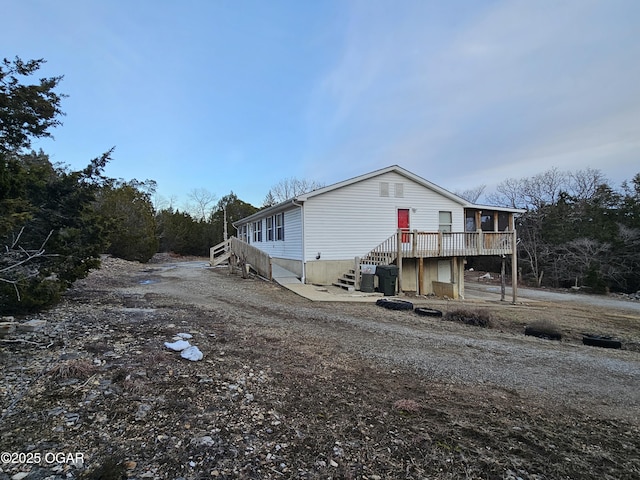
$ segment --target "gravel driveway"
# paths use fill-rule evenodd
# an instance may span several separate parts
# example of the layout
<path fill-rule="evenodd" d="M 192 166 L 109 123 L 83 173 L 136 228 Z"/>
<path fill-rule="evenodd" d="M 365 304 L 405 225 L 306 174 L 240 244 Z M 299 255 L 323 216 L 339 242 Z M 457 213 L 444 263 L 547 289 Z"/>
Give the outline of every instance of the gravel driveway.
<path fill-rule="evenodd" d="M 239 319 L 261 331 L 267 330 L 271 336 L 296 337 L 303 342 L 310 341 L 353 354 L 373 359 L 386 365 L 414 369 L 421 377 L 443 379 L 455 384 L 470 384 L 493 385 L 530 395 L 543 397 L 548 401 L 588 408 L 637 421 L 640 404 L 640 355 L 636 351 L 601 349 L 570 342 L 552 342 L 497 329 L 484 329 L 419 317 L 411 313 L 386 310 L 371 304 L 323 304 L 309 302 L 282 288 L 259 280 L 242 280 L 228 274 L 226 269 L 208 269 L 203 262 L 160 265 L 155 273 L 159 282 L 137 287 L 134 292 L 141 294 L 151 292 L 171 297 L 181 302 L 194 303 L 235 320 Z M 557 312 L 561 312 L 566 302 L 580 303 L 584 308 L 584 315 L 595 313 L 594 305 L 622 311 L 637 310 L 638 304 L 581 295 L 560 294 L 521 289 L 522 298 L 534 297 L 556 303 Z M 450 310 L 464 305 L 423 300 L 424 305 Z M 511 306 L 511 312 L 526 313 L 527 306 Z M 497 287 L 483 286 L 482 290 L 490 292 Z"/>
<path fill-rule="evenodd" d="M 461 301 L 414 298 L 414 304 L 448 312 L 485 310 L 493 316 L 491 329 L 380 308 L 373 303 L 311 302 L 274 283 L 228 274 L 226 269 L 208 269 L 205 261 L 172 261 L 167 254 L 146 265 L 105 257 L 103 267 L 75 284 L 58 306 L 35 316 L 42 328 L 33 331 L 19 329 L 0 341 L 0 444 L 3 448 L 0 479 L 51 480 L 125 478 L 172 479 L 385 479 L 390 478 L 452 480 L 460 479 L 541 480 L 578 477 L 593 480 L 634 480 L 640 477 L 640 314 L 630 310 L 536 299 L 515 305 L 486 297 Z M 582 346 L 580 331 L 612 332 L 624 342 L 624 349 L 612 350 Z M 529 322 L 553 319 L 564 336 L 558 343 L 522 335 Z M 200 361 L 190 362 L 165 346 L 180 331 L 205 355 Z M 54 452 L 82 454 L 82 462 L 22 462 L 20 454 L 46 457 Z"/>
<path fill-rule="evenodd" d="M 616 310 L 627 310 L 640 313 L 640 302 L 607 297 L 603 295 L 593 295 L 578 293 L 563 292 L 540 289 L 518 288 L 518 301 L 535 300 L 540 300 L 558 303 L 570 302 L 581 305 L 615 309 Z M 465 295 L 469 298 L 484 298 L 499 299 L 500 295 L 500 286 L 490 285 L 478 283 L 465 283 Z M 512 289 L 508 287 L 505 290 L 506 299 L 511 301 Z"/>

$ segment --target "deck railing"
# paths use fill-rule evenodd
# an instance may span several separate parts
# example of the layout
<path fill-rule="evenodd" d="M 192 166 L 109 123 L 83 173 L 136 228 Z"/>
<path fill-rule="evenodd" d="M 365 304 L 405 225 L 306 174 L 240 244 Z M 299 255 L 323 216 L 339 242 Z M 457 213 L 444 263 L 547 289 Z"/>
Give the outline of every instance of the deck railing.
<path fill-rule="evenodd" d="M 398 256 L 418 258 L 466 256 L 501 255 L 513 255 L 515 238 L 514 232 L 426 232 L 399 230 L 396 234 L 392 235 L 360 260 L 364 264 L 387 265 L 393 262 Z"/>

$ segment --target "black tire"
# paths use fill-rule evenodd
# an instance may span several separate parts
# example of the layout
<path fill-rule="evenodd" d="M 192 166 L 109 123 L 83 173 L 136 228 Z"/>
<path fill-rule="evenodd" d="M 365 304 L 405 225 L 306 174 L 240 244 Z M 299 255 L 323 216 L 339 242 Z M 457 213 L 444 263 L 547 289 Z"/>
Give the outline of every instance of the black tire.
<path fill-rule="evenodd" d="M 419 307 L 418 307 L 413 311 L 417 314 L 421 316 L 441 317 L 443 316 L 443 312 L 439 310 L 427 308 Z"/>
<path fill-rule="evenodd" d="M 385 307 L 385 306 L 388 301 L 389 300 L 385 298 L 381 298 L 376 301 L 376 305 L 380 306 Z"/>
<path fill-rule="evenodd" d="M 387 299 L 385 303 L 382 306 L 385 308 L 392 310 L 413 310 L 413 304 L 407 301 L 395 299 Z"/>
<path fill-rule="evenodd" d="M 620 341 L 612 339 L 612 337 L 608 336 L 593 335 L 587 334 L 583 334 L 583 345 L 594 346 L 604 348 L 620 349 L 622 347 L 622 343 Z"/>
<path fill-rule="evenodd" d="M 545 331 L 540 330 L 535 328 L 536 327 L 526 326 L 524 332 L 526 336 L 534 336 L 538 338 L 546 339 L 551 340 L 561 340 L 561 333 L 556 333 Z"/>

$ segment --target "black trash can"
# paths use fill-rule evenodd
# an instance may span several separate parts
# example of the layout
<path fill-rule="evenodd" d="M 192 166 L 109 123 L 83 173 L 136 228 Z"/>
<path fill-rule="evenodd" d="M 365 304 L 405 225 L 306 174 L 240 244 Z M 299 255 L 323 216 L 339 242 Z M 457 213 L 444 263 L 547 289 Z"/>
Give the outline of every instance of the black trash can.
<path fill-rule="evenodd" d="M 376 276 L 378 276 L 378 280 L 379 290 L 386 296 L 392 296 L 396 295 L 396 282 L 398 275 L 398 267 L 394 265 L 379 265 L 376 270 Z"/>
<path fill-rule="evenodd" d="M 361 276 L 360 289 L 361 292 L 370 293 L 374 292 L 374 274 L 363 273 Z"/>

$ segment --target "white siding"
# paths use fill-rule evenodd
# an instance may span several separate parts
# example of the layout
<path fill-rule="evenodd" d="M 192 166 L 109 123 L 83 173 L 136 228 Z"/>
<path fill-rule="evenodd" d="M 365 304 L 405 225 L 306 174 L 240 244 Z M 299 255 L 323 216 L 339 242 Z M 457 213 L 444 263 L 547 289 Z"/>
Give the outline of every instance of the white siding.
<path fill-rule="evenodd" d="M 250 244 L 274 257 L 296 260 L 302 260 L 302 212 L 300 207 L 294 207 L 284 212 L 284 241 L 279 240 L 267 241 L 267 231 L 266 216 L 258 220 L 262 222 L 262 242 L 253 242 L 253 225 L 254 221 L 248 223 L 250 231 Z M 275 226 L 274 228 L 274 239 L 275 237 Z"/>
<path fill-rule="evenodd" d="M 319 252 L 322 260 L 344 260 L 364 255 L 397 231 L 397 209 L 410 209 L 410 229 L 437 232 L 439 225 L 439 211 L 452 211 L 452 228 L 454 232 L 464 232 L 464 211 L 462 205 L 395 172 L 389 172 L 379 176 L 364 180 L 308 199 L 304 204 L 305 238 L 305 261 L 314 260 Z M 386 182 L 391 188 L 381 186 L 381 182 Z M 388 196 L 381 196 L 381 192 L 388 192 Z"/>

